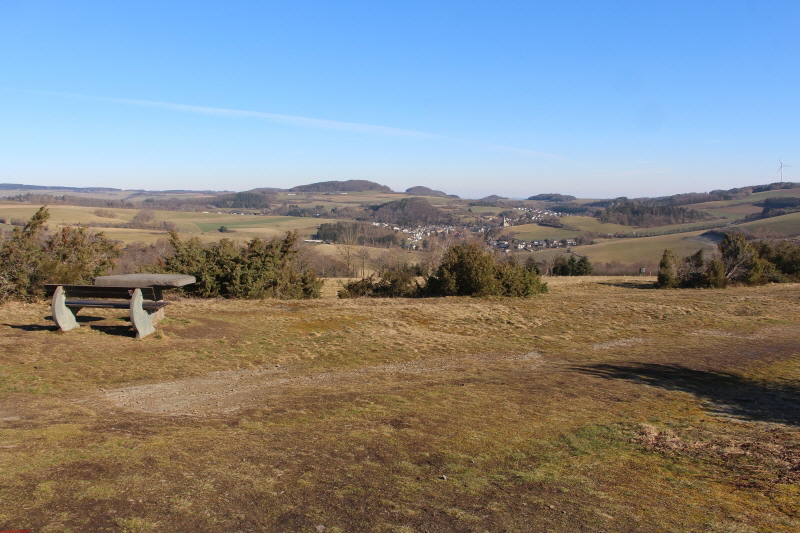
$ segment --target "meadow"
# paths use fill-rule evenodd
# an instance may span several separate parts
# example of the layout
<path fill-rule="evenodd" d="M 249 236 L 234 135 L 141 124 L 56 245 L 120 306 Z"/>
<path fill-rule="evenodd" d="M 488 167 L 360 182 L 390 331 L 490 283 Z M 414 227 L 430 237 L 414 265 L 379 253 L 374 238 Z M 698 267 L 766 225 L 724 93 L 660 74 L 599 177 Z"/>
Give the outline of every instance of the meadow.
<path fill-rule="evenodd" d="M 81 329 L 61 334 L 51 325 L 48 302 L 0 306 L 0 528 L 48 532 L 109 531 L 142 532 L 224 531 L 507 532 L 553 531 L 684 532 L 795 532 L 800 530 L 800 353 L 796 326 L 800 321 L 800 284 L 717 290 L 654 290 L 651 278 L 549 278 L 550 293 L 531 299 L 475 298 L 335 300 L 336 281 L 329 281 L 323 299 L 312 301 L 239 301 L 183 299 L 175 295 L 156 334 L 138 341 L 120 312 L 84 310 Z"/>
<path fill-rule="evenodd" d="M 302 238 L 308 238 L 316 232 L 319 224 L 333 221 L 322 218 L 240 215 L 217 211 L 201 212 L 189 212 L 156 210 L 156 223 L 165 222 L 173 223 L 183 238 L 196 237 L 208 242 L 216 241 L 224 237 L 242 240 L 249 240 L 255 237 L 265 238 L 282 237 L 289 231 L 297 231 Z M 47 207 L 50 213 L 49 226 L 53 229 L 67 225 L 87 224 L 112 225 L 130 223 L 142 209 L 130 209 L 114 208 L 104 210 L 114 214 L 113 218 L 96 214 L 99 208 L 55 205 Z M 124 243 L 139 242 L 150 244 L 161 238 L 168 237 L 168 231 L 154 228 L 143 229 L 95 227 L 96 231 L 101 231 L 110 238 Z M 28 220 L 40 206 L 35 204 L 0 203 L 0 217 L 10 220 L 14 218 Z M 223 226 L 234 231 L 227 233 L 222 233 L 218 230 Z M 13 227 L 6 224 L 1 226 L 6 229 Z"/>

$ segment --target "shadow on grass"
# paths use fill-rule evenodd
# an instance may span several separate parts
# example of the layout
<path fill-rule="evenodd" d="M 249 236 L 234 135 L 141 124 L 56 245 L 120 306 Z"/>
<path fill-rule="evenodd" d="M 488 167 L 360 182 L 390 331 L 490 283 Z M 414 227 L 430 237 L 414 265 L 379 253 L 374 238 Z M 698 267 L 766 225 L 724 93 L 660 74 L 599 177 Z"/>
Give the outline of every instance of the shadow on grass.
<path fill-rule="evenodd" d="M 599 282 L 600 285 L 612 286 L 617 287 L 633 289 L 653 289 L 657 288 L 654 282 Z"/>
<path fill-rule="evenodd" d="M 38 331 L 57 331 L 58 327 L 54 325 L 24 324 L 26 325 L 14 324 L 10 324 L 6 323 L 2 325 L 10 328 L 33 332 Z"/>
<path fill-rule="evenodd" d="M 83 327 L 88 327 L 92 329 L 109 335 L 135 337 L 136 333 L 132 328 L 129 322 L 123 325 L 94 325 L 90 323 L 106 320 L 104 317 L 76 317 L 79 324 Z M 7 323 L 2 325 L 12 328 L 30 332 L 43 331 L 47 331 L 60 332 L 58 326 L 54 324 L 49 325 L 33 324 L 9 324 Z M 50 316 L 45 318 L 51 319 Z"/>
<path fill-rule="evenodd" d="M 770 383 L 746 378 L 730 373 L 697 370 L 680 365 L 633 363 L 620 365 L 608 364 L 589 365 L 573 368 L 579 372 L 607 379 L 621 379 L 665 389 L 690 393 L 709 402 L 714 412 L 743 419 L 776 422 L 800 426 L 800 381 Z"/>

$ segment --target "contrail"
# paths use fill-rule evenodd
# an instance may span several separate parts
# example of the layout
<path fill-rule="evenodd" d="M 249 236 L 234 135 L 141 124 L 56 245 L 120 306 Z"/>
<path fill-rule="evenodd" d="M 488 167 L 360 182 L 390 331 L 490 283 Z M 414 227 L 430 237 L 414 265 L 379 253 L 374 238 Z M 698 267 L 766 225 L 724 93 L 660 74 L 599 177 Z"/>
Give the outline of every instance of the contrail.
<path fill-rule="evenodd" d="M 245 117 L 261 119 L 279 123 L 312 128 L 377 134 L 395 136 L 433 138 L 442 138 L 443 136 L 429 133 L 391 127 L 305 117 L 256 111 L 200 106 L 148 100 L 92 96 L 80 94 L 54 91 L 34 90 L 27 90 L 27 92 L 68 97 L 101 102 L 109 102 L 165 109 L 189 113 L 230 117 Z"/>
<path fill-rule="evenodd" d="M 567 161 L 568 159 L 560 156 L 528 149 L 461 139 L 430 133 L 398 128 L 298 116 L 255 111 L 191 105 L 157 101 L 111 97 L 103 97 L 54 91 L 38 90 L 21 90 L 27 92 L 103 102 L 108 102 L 165 109 L 180 112 L 227 117 L 244 117 L 261 119 L 289 125 L 311 128 L 354 132 L 361 133 L 420 138 L 431 138 L 449 140 L 481 146 L 485 149 L 506 151 L 518 154 Z M 19 90 L 4 87 L 4 89 Z"/>

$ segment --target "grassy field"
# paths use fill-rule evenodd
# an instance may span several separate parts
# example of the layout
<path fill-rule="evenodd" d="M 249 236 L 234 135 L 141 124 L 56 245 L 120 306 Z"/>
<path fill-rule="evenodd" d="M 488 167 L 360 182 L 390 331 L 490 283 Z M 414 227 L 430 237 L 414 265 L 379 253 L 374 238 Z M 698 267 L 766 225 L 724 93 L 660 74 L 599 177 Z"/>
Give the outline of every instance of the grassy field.
<path fill-rule="evenodd" d="M 571 216 L 561 218 L 561 222 L 565 225 L 566 228 L 583 232 L 591 231 L 601 234 L 613 234 L 619 232 L 627 232 L 631 231 L 631 227 L 617 224 L 603 223 L 594 217 L 580 216 Z"/>
<path fill-rule="evenodd" d="M 665 249 L 670 249 L 678 255 L 683 256 L 689 255 L 703 249 L 710 252 L 716 246 L 713 242 L 699 237 L 705 231 L 699 231 L 650 237 L 601 240 L 596 244 L 576 247 L 575 251 L 583 255 L 587 255 L 591 261 L 606 262 L 610 261 L 631 262 L 658 262 Z"/>
<path fill-rule="evenodd" d="M 690 209 L 702 210 L 741 205 L 751 204 L 762 201 L 768 197 L 784 196 L 795 197 L 800 196 L 800 188 L 794 188 L 790 189 L 783 189 L 756 193 L 741 199 L 735 200 L 706 202 L 686 205 L 685 208 Z"/>
<path fill-rule="evenodd" d="M 223 237 L 245 240 L 255 237 L 270 238 L 284 235 L 290 231 L 297 231 L 302 238 L 308 238 L 315 233 L 319 224 L 332 221 L 324 218 L 261 216 L 247 216 L 224 213 L 208 212 L 155 211 L 157 222 L 174 222 L 184 238 L 197 236 L 207 241 L 216 241 Z M 49 206 L 51 230 L 54 226 L 82 224 L 121 224 L 128 223 L 142 210 L 138 209 L 107 209 L 115 215 L 113 219 L 96 215 L 97 208 L 91 207 L 63 206 Z M 109 228 L 97 227 L 96 231 L 102 231 L 109 237 L 126 243 L 135 242 L 151 243 L 168 235 L 166 231 L 149 229 Z M 9 220 L 16 218 L 28 220 L 40 206 L 36 205 L 12 203 L 0 203 L 0 217 Z M 221 233 L 217 230 L 223 225 L 236 233 Z"/>
<path fill-rule="evenodd" d="M 640 532 L 795 532 L 800 530 L 800 357 L 796 327 L 800 319 L 800 284 L 719 290 L 654 291 L 642 278 L 563 278 L 550 280 L 550 293 L 531 300 L 454 298 L 421 300 L 217 301 L 175 300 L 154 336 L 137 341 L 119 312 L 87 311 L 80 330 L 62 334 L 53 330 L 47 304 L 7 304 L 0 309 L 0 528 L 43 532 L 115 531 L 134 532 L 258 531 L 470 532 L 591 531 Z"/>
<path fill-rule="evenodd" d="M 792 213 L 791 214 L 748 222 L 735 226 L 754 233 L 762 229 L 766 229 L 784 235 L 794 237 L 800 236 L 800 212 Z"/>
<path fill-rule="evenodd" d="M 506 236 L 524 240 L 542 240 L 546 238 L 551 239 L 561 239 L 574 237 L 582 233 L 580 231 L 561 228 L 556 228 L 537 225 L 539 224 L 525 224 L 507 228 L 502 234 Z"/>

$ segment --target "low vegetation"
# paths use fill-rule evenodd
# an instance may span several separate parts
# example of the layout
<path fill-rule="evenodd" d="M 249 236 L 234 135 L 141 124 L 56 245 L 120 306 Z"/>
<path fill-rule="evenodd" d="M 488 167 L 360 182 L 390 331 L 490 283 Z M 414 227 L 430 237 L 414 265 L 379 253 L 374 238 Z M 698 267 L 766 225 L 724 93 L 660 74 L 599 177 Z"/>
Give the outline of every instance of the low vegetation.
<path fill-rule="evenodd" d="M 798 281 L 800 272 L 800 245 L 786 241 L 774 245 L 767 242 L 749 242 L 742 233 L 729 233 L 724 236 L 717 249 L 717 253 L 707 260 L 702 250 L 680 259 L 673 254 L 671 250 L 665 250 L 659 265 L 658 286 L 662 288 L 686 287 L 699 287 L 722 288 L 730 284 L 745 285 L 758 285 L 770 282 Z"/>
<path fill-rule="evenodd" d="M 0 244 L 0 303 L 11 299 L 34 300 L 42 295 L 45 283 L 90 283 L 93 277 L 103 274 L 113 266 L 113 260 L 121 254 L 119 248 L 108 241 L 101 232 L 95 233 L 84 227 L 66 226 L 53 233 L 46 232 L 46 224 L 50 213 L 43 205 L 22 228 L 16 226 L 11 236 Z"/>
<path fill-rule="evenodd" d="M 399 296 L 408 297 L 477 296 L 495 296 L 528 297 L 547 292 L 547 284 L 542 282 L 534 262 L 530 267 L 523 266 L 514 260 L 499 261 L 495 254 L 485 249 L 477 242 L 453 244 L 445 253 L 434 273 L 421 286 L 408 271 L 392 272 L 384 272 L 379 278 L 373 277 L 349 283 L 340 291 L 339 296 L 345 298 L 368 296 L 375 297 Z"/>
<path fill-rule="evenodd" d="M 241 246 L 227 238 L 207 245 L 195 237 L 184 242 L 174 230 L 170 235 L 170 249 L 154 254 L 135 246 L 128 261 L 135 258 L 142 262 L 131 268 L 194 275 L 199 282 L 186 289 L 187 293 L 202 297 L 259 298 L 318 298 L 322 282 L 308 263 L 299 254 L 297 232 L 291 232 L 281 239 L 266 240 L 255 238 Z M 122 253 L 121 249 L 107 240 L 102 232 L 96 233 L 84 227 L 65 226 L 52 234 L 46 230 L 49 211 L 43 205 L 22 228 L 16 227 L 10 237 L 0 244 L 0 303 L 11 299 L 34 300 L 42 296 L 45 283 L 91 284 L 93 278 L 111 270 Z M 137 217 L 145 223 L 155 219 L 152 211 L 141 211 Z"/>
<path fill-rule="evenodd" d="M 593 267 L 587 256 L 582 256 L 578 260 L 574 254 L 570 254 L 569 260 L 563 255 L 557 257 L 550 268 L 550 274 L 554 276 L 587 276 L 593 274 Z"/>
<path fill-rule="evenodd" d="M 215 243 L 205 244 L 196 238 L 184 241 L 173 231 L 169 237 L 173 252 L 163 259 L 160 270 L 171 273 L 193 275 L 198 281 L 184 290 L 189 294 L 205 298 L 218 297 L 256 299 L 273 297 L 286 299 L 318 297 L 322 283 L 312 269 L 305 268 L 298 260 L 297 233 L 288 233 L 285 238 L 268 241 L 256 238 L 241 247 L 230 239 L 225 238 Z"/>

